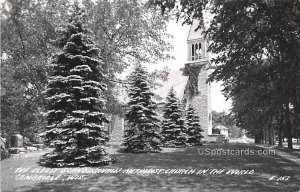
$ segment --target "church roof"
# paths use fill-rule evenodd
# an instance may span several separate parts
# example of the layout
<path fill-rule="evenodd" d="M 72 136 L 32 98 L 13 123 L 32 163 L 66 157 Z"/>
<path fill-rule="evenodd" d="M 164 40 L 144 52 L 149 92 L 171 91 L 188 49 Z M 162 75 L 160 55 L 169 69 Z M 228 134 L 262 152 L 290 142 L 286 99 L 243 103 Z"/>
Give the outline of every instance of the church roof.
<path fill-rule="evenodd" d="M 227 130 L 230 129 L 222 125 L 218 124 L 219 125 L 216 125 L 212 128 L 214 129 L 223 130 Z"/>
<path fill-rule="evenodd" d="M 157 90 L 157 94 L 165 101 L 165 99 L 169 92 L 172 87 L 173 87 L 177 97 L 178 98 L 181 100 L 183 97 L 186 84 L 187 84 L 188 78 L 188 77 L 181 74 L 184 72 L 179 69 L 170 71 L 168 76 L 168 80 L 165 82 L 163 82 L 163 86 Z"/>
<path fill-rule="evenodd" d="M 198 26 L 199 25 L 199 21 L 194 20 L 189 30 L 188 36 L 187 40 L 189 41 L 192 40 L 199 39 L 203 38 L 202 31 L 203 33 L 203 29 L 201 28 L 196 31 L 195 30 Z"/>
<path fill-rule="evenodd" d="M 184 76 L 183 73 L 184 72 L 180 69 L 175 69 L 177 70 L 172 70 L 170 71 L 168 76 L 168 80 L 164 82 L 162 82 L 162 87 L 160 87 L 153 91 L 162 99 L 155 98 L 157 99 L 153 99 L 158 103 L 164 103 L 167 96 L 172 87 L 173 87 L 177 98 L 182 99 L 184 94 L 185 87 L 187 83 L 188 79 L 188 76 Z M 125 105 L 129 100 L 128 94 L 126 90 L 121 89 L 119 92 L 117 97 L 119 101 Z"/>

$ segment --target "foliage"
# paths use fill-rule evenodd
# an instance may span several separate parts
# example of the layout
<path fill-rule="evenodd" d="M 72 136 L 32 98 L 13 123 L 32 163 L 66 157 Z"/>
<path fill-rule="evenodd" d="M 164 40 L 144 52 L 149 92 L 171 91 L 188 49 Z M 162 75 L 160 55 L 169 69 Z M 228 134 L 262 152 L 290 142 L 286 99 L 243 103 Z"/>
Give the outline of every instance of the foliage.
<path fill-rule="evenodd" d="M 90 27 L 97 37 L 97 45 L 107 45 L 99 47 L 104 60 L 109 60 L 111 64 L 109 67 L 110 72 L 116 71 L 120 73 L 128 66 L 132 63 L 138 63 L 140 62 L 149 64 L 152 63 L 156 63 L 160 60 L 166 60 L 171 58 L 170 52 L 172 49 L 168 41 L 171 36 L 167 34 L 166 27 L 166 22 L 168 21 L 168 17 L 161 18 L 158 12 L 154 8 L 147 9 L 142 2 L 136 0 L 130 1 L 107 1 L 99 0 L 94 3 L 91 1 L 84 1 L 83 3 L 89 11 Z"/>
<path fill-rule="evenodd" d="M 99 45 L 100 53 L 105 64 L 103 65 L 104 72 L 107 76 L 106 84 L 108 85 L 107 96 L 108 104 L 108 108 L 107 112 L 115 114 L 121 112 L 120 107 L 120 103 L 115 95 L 118 95 L 118 90 L 122 90 L 128 88 L 128 83 L 118 79 L 118 78 L 126 69 L 131 68 L 133 63 L 155 64 L 159 61 L 163 61 L 173 58 L 170 54 L 172 47 L 168 40 L 172 37 L 167 33 L 166 26 L 169 17 L 161 18 L 158 12 L 153 9 L 147 9 L 142 1 L 133 0 L 117 1 L 109 1 L 100 0 L 96 1 L 83 1 L 83 4 L 88 11 L 89 23 L 90 28 L 96 36 L 95 42 Z M 166 76 L 155 72 L 152 76 L 161 79 Z"/>
<path fill-rule="evenodd" d="M 212 117 L 213 125 L 220 124 L 226 127 L 228 127 L 232 126 L 236 124 L 236 121 L 233 115 L 229 113 L 228 115 L 225 111 L 222 112 L 212 111 Z"/>
<path fill-rule="evenodd" d="M 237 122 L 234 115 L 230 113 L 228 114 L 227 115 L 225 111 L 222 112 L 212 111 L 212 119 L 213 127 L 216 125 L 222 125 L 228 128 L 229 128 L 229 137 L 233 138 L 237 138 L 242 136 L 242 132 L 243 133 L 241 128 L 237 126 L 236 125 Z"/>
<path fill-rule="evenodd" d="M 150 82 L 148 78 L 148 73 L 139 63 L 130 77 L 131 81 L 131 86 L 129 94 L 130 100 L 128 103 L 128 110 L 125 115 L 125 118 L 128 122 L 129 127 L 125 134 L 124 147 L 125 145 L 125 151 L 137 153 L 144 152 L 157 152 L 161 150 L 160 146 L 162 138 L 159 133 L 159 125 L 160 121 L 155 111 L 156 107 L 153 98 L 154 95 L 151 91 L 149 86 Z"/>
<path fill-rule="evenodd" d="M 44 99 L 42 93 L 46 82 L 45 67 L 50 50 L 49 45 L 49 39 L 54 35 L 54 30 L 51 25 L 46 25 L 45 19 L 51 10 L 43 12 L 44 17 L 41 17 L 41 13 L 39 9 L 42 5 L 38 2 L 35 8 L 30 1 L 7 1 L 2 4 L 1 24 L 1 76 L 2 80 L 1 85 L 1 124 L 2 129 L 8 136 L 17 131 L 26 136 L 30 132 L 42 132 L 45 122 L 41 112 L 44 110 Z"/>
<path fill-rule="evenodd" d="M 285 118 L 289 140 L 289 148 L 292 148 L 291 138 L 292 134 L 291 112 L 291 108 L 295 109 L 295 117 L 300 118 L 300 73 L 299 69 L 300 49 L 300 10 L 300 2 L 297 0 L 276 0 L 214 1 L 202 0 L 198 1 L 170 0 L 150 0 L 148 4 L 159 6 L 164 13 L 175 11 L 177 18 L 183 18 L 184 22 L 189 24 L 194 20 L 200 20 L 199 28 L 206 23 L 205 34 L 210 40 L 209 51 L 217 56 L 211 60 L 211 62 L 215 70 L 210 76 L 209 81 L 223 81 L 224 89 L 223 91 L 227 98 L 232 98 L 235 117 L 243 124 L 247 124 L 246 128 L 250 129 L 257 122 L 262 122 L 257 134 L 261 136 L 261 129 L 267 125 L 272 125 L 272 120 L 275 115 L 279 113 L 283 105 L 285 106 Z M 205 21 L 205 12 L 211 14 L 211 21 L 207 23 Z"/>
<path fill-rule="evenodd" d="M 186 134 L 187 130 L 185 126 L 185 120 L 183 116 L 179 101 L 176 97 L 173 87 L 172 87 L 166 99 L 166 103 L 163 110 L 163 119 L 164 117 L 161 134 L 164 137 L 163 144 L 168 147 L 186 146 L 187 141 L 188 139 L 188 135 Z"/>
<path fill-rule="evenodd" d="M 186 110 L 186 119 L 187 133 L 189 137 L 187 142 L 191 144 L 192 145 L 197 145 L 202 144 L 202 140 L 203 136 L 202 136 L 201 132 L 203 132 L 203 128 L 202 130 L 200 123 L 199 125 L 199 116 L 195 115 L 194 110 L 191 106 Z"/>
<path fill-rule="evenodd" d="M 1 7 L 1 75 L 2 81 L 1 96 L 1 124 L 2 130 L 10 134 L 16 130 L 21 132 L 22 134 L 30 132 L 41 132 L 46 123 L 42 115 L 45 110 L 44 105 L 46 101 L 44 93 L 46 85 L 46 65 L 51 59 L 51 53 L 57 49 L 53 42 L 59 34 L 56 30 L 59 26 L 67 21 L 70 10 L 75 1 L 61 0 L 56 1 L 42 0 L 37 1 L 25 0 L 6 0 Z M 166 31 L 167 16 L 162 20 L 160 16 L 154 9 L 147 9 L 142 2 L 136 1 L 93 1 L 87 0 L 82 2 L 82 6 L 89 10 L 87 14 L 88 20 L 87 25 L 95 35 L 95 44 L 100 51 L 103 62 L 103 73 L 107 75 L 103 80 L 107 85 L 107 89 L 103 95 L 107 101 L 107 106 L 106 113 L 114 114 L 118 114 L 122 111 L 117 97 L 116 96 L 123 82 L 117 79 L 117 75 L 122 72 L 135 61 L 147 63 L 153 63 L 171 58 L 170 51 L 172 48 L 168 40 L 169 36 Z"/>
<path fill-rule="evenodd" d="M 46 165 L 55 167 L 70 166 L 106 165 L 111 163 L 112 159 L 105 151 L 103 147 L 106 137 L 103 125 L 107 120 L 103 112 L 105 108 L 106 101 L 103 97 L 103 93 L 106 89 L 106 85 L 103 81 L 104 75 L 102 71 L 102 60 L 98 57 L 99 51 L 95 46 L 91 38 L 89 29 L 86 26 L 86 18 L 82 10 L 75 3 L 74 8 L 67 25 L 60 28 L 60 35 L 56 42 L 57 47 L 60 51 L 55 55 L 53 60 L 49 65 L 49 73 L 46 94 L 48 102 L 47 109 L 47 122 L 48 120 L 47 130 L 44 134 L 47 141 L 50 141 L 55 148 L 53 152 L 45 155 L 42 163 Z"/>

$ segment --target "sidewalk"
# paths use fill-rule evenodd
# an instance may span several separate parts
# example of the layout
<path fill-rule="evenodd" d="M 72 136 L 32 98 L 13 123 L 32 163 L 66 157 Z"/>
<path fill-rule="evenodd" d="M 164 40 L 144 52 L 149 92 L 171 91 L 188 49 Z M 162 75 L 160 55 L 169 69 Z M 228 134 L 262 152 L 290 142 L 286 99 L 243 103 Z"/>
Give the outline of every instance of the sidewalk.
<path fill-rule="evenodd" d="M 271 149 L 275 150 L 276 155 L 278 155 L 284 158 L 293 162 L 298 165 L 300 165 L 300 158 L 296 156 L 290 154 L 286 152 L 281 151 L 277 149 L 274 148 L 277 146 L 270 146 L 268 147 L 262 144 L 255 144 L 256 146 L 261 147 L 267 149 Z"/>
<path fill-rule="evenodd" d="M 30 158 L 38 156 L 42 156 L 44 154 L 52 151 L 54 149 L 51 149 L 47 148 L 47 149 L 35 151 L 21 152 L 17 154 L 11 154 L 11 157 L 9 158 L 6 159 L 19 159 Z"/>

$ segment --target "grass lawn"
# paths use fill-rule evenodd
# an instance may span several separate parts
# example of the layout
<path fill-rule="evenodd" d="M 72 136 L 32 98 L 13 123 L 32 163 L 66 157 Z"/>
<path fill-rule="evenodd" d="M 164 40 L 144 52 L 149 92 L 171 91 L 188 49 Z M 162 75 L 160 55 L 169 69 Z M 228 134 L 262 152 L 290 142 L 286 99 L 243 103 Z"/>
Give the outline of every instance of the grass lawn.
<path fill-rule="evenodd" d="M 300 151 L 298 145 L 297 148 L 291 149 L 286 148 L 288 147 L 277 147 L 279 146 L 275 147 L 275 149 L 285 152 L 289 153 L 290 154 L 298 157 L 299 159 L 300 157 Z"/>
<path fill-rule="evenodd" d="M 24 159 L 9 159 L 2 161 L 1 183 L 2 191 L 33 191 L 40 192 L 44 191 L 59 192 L 68 191 L 72 192 L 81 191 L 85 192 L 88 191 L 151 191 L 155 192 L 164 191 L 173 191 L 177 192 L 186 191 L 193 191 L 197 192 L 204 191 L 267 191 L 296 191 L 300 190 L 300 166 L 295 164 L 276 155 L 267 155 L 263 156 L 253 155 L 216 155 L 212 156 L 208 155 L 199 155 L 200 148 L 212 150 L 217 149 L 244 150 L 249 149 L 257 151 L 262 148 L 249 144 L 207 144 L 203 146 L 193 147 L 182 149 L 167 149 L 164 153 L 142 154 L 116 153 L 112 155 L 119 159 L 117 163 L 103 168 L 110 168 L 123 169 L 118 173 L 105 173 L 89 174 L 83 179 L 79 179 L 48 181 L 32 181 L 16 180 L 16 175 L 15 170 L 19 167 L 26 167 L 31 169 L 40 167 L 37 163 L 39 157 L 32 157 Z M 199 170 L 206 169 L 210 170 L 205 174 L 169 174 L 165 173 L 161 174 L 128 174 L 121 172 L 129 168 L 136 169 L 148 169 L 152 168 L 157 169 L 192 169 Z M 230 169 L 249 170 L 254 170 L 254 174 L 236 175 L 230 175 L 225 173 Z M 268 180 L 273 176 L 289 176 L 288 181 L 280 181 L 272 180 Z M 216 174 L 210 174 L 211 169 L 225 169 L 224 173 Z M 62 174 L 58 171 L 49 175 L 57 175 Z M 67 178 L 67 174 L 63 174 L 63 178 Z"/>

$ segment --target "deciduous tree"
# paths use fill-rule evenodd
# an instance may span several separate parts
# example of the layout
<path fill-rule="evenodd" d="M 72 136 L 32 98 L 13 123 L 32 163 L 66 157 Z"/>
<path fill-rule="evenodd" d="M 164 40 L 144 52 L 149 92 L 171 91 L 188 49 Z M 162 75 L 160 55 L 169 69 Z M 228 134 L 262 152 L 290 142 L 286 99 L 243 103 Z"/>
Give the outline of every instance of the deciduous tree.
<path fill-rule="evenodd" d="M 295 109 L 298 119 L 300 116 L 300 88 L 299 84 L 300 76 L 300 67 L 299 63 L 300 55 L 300 40 L 299 36 L 300 32 L 300 2 L 297 0 L 258 0 L 212 1 L 204 0 L 196 1 L 192 0 L 188 1 L 182 0 L 150 0 L 149 4 L 159 6 L 164 13 L 176 10 L 177 18 L 183 18 L 184 22 L 190 24 L 195 20 L 200 21 L 199 28 L 206 24 L 205 33 L 206 37 L 210 40 L 209 50 L 217 56 L 211 60 L 214 71 L 210 76 L 209 81 L 223 81 L 224 89 L 224 93 L 228 98 L 243 97 L 247 91 L 254 91 L 257 99 L 267 93 L 268 96 L 264 103 L 264 114 L 269 117 L 262 121 L 269 121 L 274 111 L 278 110 L 284 105 L 288 136 L 288 146 L 292 149 L 292 125 L 290 121 L 291 117 L 291 106 Z M 256 80 L 262 80 L 267 83 L 261 86 L 271 86 L 268 92 L 259 92 L 251 83 Z M 205 12 L 211 13 L 211 19 L 207 24 L 205 21 Z M 244 116 L 243 121 L 252 119 L 252 116 Z M 261 78 L 258 74 L 262 74 Z"/>

